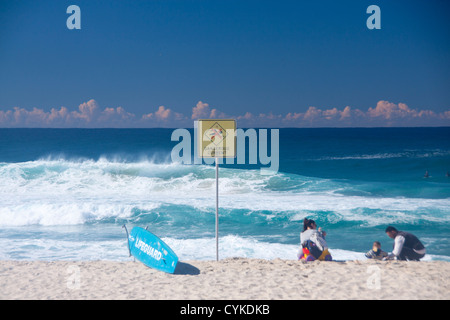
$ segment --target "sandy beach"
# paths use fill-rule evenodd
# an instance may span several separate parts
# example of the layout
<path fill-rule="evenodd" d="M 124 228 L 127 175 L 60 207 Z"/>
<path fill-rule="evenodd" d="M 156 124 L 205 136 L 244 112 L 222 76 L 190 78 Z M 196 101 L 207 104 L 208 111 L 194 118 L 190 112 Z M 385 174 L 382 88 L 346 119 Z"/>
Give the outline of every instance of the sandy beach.
<path fill-rule="evenodd" d="M 184 300 L 215 299 L 219 300 L 228 299 L 251 300 L 267 299 L 274 300 L 313 299 L 450 299 L 450 263 L 441 261 L 417 262 L 391 261 L 387 262 L 367 260 L 359 261 L 303 263 L 299 261 L 275 259 L 270 260 L 230 258 L 219 261 L 193 261 L 179 262 L 175 274 L 168 274 L 151 269 L 138 262 L 90 261 L 0 261 L 0 299 L 142 299 Z"/>

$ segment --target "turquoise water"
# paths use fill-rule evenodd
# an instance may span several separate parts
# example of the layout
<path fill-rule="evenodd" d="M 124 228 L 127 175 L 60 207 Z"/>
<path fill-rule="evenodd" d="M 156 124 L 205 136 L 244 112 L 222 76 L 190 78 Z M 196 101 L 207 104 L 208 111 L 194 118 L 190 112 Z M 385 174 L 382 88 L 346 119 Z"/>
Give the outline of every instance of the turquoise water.
<path fill-rule="evenodd" d="M 215 259 L 215 170 L 213 166 L 172 163 L 170 153 L 177 142 L 171 141 L 172 129 L 0 129 L 0 259 L 63 260 L 127 260 L 126 238 L 122 226 L 146 226 L 170 245 L 182 260 L 195 259 Z M 450 260 L 450 178 L 445 175 L 450 169 L 450 128 L 382 128 L 356 129 L 280 129 L 279 171 L 272 175 L 261 175 L 260 164 L 234 165 L 220 165 L 220 258 L 236 256 L 270 259 L 274 258 L 295 259 L 303 217 L 313 218 L 328 234 L 326 239 L 336 259 L 363 259 L 363 253 L 370 249 L 373 241 L 381 241 L 383 250 L 390 251 L 393 242 L 383 233 L 388 224 L 417 235 L 427 247 L 427 259 Z M 430 173 L 428 178 L 423 178 L 426 170 Z"/>

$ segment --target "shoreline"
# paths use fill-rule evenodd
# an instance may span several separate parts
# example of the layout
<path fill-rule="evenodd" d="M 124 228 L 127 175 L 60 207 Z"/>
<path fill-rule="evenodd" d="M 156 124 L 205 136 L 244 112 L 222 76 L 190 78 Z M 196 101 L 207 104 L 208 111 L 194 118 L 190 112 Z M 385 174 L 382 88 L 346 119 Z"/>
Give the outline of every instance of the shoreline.
<path fill-rule="evenodd" d="M 384 261 L 366 260 L 319 262 L 306 263 L 300 261 L 279 259 L 269 260 L 240 258 L 229 258 L 218 261 L 180 261 L 174 274 L 168 274 L 146 267 L 141 262 L 93 261 L 26 261 L 4 260 L 0 261 L 0 300 L 93 300 L 100 299 L 113 300 L 117 299 L 140 300 L 299 300 L 305 299 L 334 300 L 362 299 L 397 300 L 424 300 L 433 299 L 446 300 L 450 299 L 450 262 L 442 261 Z"/>

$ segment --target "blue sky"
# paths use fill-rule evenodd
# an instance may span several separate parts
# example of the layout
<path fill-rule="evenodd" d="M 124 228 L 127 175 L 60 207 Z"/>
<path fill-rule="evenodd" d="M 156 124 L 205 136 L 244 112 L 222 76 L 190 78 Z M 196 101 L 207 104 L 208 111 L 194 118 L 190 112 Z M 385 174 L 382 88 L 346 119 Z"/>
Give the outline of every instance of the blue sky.
<path fill-rule="evenodd" d="M 191 125 L 195 117 L 231 117 L 248 126 L 368 126 L 450 125 L 450 30 L 448 1 L 381 1 L 375 0 L 327 1 L 166 0 L 162 1 L 0 0 L 0 126 L 58 126 L 62 127 L 79 126 L 165 126 L 174 127 Z M 373 3 L 381 8 L 381 30 L 370 30 L 366 27 L 367 7 Z M 81 30 L 68 30 L 66 8 L 73 3 L 81 8 Z"/>

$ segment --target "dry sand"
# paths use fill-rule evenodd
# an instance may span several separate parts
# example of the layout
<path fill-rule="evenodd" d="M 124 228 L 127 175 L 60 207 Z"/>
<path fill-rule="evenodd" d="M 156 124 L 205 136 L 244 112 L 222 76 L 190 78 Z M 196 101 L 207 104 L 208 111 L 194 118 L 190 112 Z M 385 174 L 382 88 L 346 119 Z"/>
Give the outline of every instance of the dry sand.
<path fill-rule="evenodd" d="M 237 299 L 248 300 L 271 299 L 443 299 L 450 300 L 450 262 L 436 261 L 425 262 L 381 261 L 318 262 L 306 263 L 290 260 L 266 260 L 234 258 L 220 261 L 195 261 L 179 262 L 175 274 L 168 274 L 151 269 L 138 262 L 88 261 L 75 262 L 65 261 L 46 262 L 42 261 L 0 261 L 0 299 L 181 299 L 185 300 L 210 299 Z"/>

